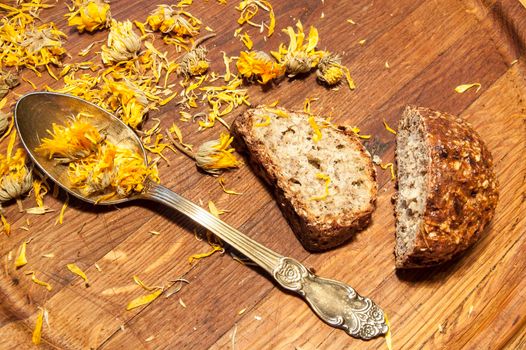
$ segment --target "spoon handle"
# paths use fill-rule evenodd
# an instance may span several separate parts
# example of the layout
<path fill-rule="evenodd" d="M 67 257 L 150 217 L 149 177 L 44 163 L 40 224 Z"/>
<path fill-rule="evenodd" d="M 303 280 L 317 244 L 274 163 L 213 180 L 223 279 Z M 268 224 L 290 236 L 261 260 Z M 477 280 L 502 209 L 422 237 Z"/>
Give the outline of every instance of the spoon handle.
<path fill-rule="evenodd" d="M 294 259 L 282 256 L 248 237 L 239 231 L 214 216 L 199 206 L 161 185 L 151 183 L 143 197 L 166 205 L 180 212 L 207 229 L 269 273 L 283 288 L 293 291 L 302 296 L 320 318 L 331 326 L 343 329 L 351 336 L 367 340 L 386 333 L 388 329 L 385 320 L 383 311 L 372 301 L 368 298 L 360 296 L 353 288 L 341 282 L 318 277 L 310 271 L 303 265 Z"/>

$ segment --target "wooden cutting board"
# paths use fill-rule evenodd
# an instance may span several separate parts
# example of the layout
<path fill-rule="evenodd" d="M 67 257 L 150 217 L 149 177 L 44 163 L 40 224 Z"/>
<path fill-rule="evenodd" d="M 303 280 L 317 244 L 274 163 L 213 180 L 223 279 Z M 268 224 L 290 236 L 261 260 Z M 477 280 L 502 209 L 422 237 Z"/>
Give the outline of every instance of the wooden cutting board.
<path fill-rule="evenodd" d="M 162 183 L 205 207 L 209 200 L 230 211 L 222 216 L 225 221 L 278 252 L 295 258 L 314 268 L 319 275 L 348 282 L 361 294 L 372 298 L 389 314 L 394 349 L 517 349 L 526 347 L 526 116 L 526 82 L 525 78 L 526 10 L 518 0 L 369 1 L 272 1 L 277 19 L 277 32 L 267 41 L 253 29 L 249 29 L 255 49 L 270 51 L 289 38 L 280 30 L 299 21 L 319 28 L 321 48 L 341 53 L 358 86 L 353 93 L 343 87 L 334 92 L 317 85 L 314 74 L 300 80 L 285 80 L 269 89 L 251 86 L 249 92 L 251 104 L 270 103 L 278 99 L 284 107 L 301 109 L 305 98 L 319 98 L 313 104 L 313 112 L 331 116 L 336 123 L 360 126 L 363 133 L 374 135 L 366 146 L 386 162 L 393 162 L 394 137 L 383 127 L 383 120 L 395 127 L 405 104 L 417 104 L 457 114 L 471 122 L 493 153 L 502 194 L 494 220 L 479 243 L 459 259 L 444 266 L 422 270 L 397 272 L 394 268 L 394 220 L 391 199 L 395 189 L 389 173 L 378 168 L 380 192 L 372 224 L 343 247 L 323 254 L 310 254 L 301 247 L 268 190 L 247 165 L 224 175 L 228 187 L 244 193 L 238 197 L 223 193 L 216 179 L 199 173 L 192 162 L 183 155 L 165 152 L 170 164 L 160 163 Z M 209 250 L 208 243 L 194 239 L 194 224 L 175 212 L 152 203 L 141 202 L 109 208 L 89 206 L 71 198 L 63 224 L 54 224 L 66 196 L 61 193 L 57 199 L 46 197 L 46 204 L 57 211 L 43 216 L 21 215 L 15 205 L 5 206 L 5 213 L 14 230 L 9 237 L 0 234 L 2 261 L 26 239 L 33 238 L 27 249 L 28 265 L 16 271 L 7 263 L 0 273 L 0 349 L 32 349 L 31 335 L 39 305 L 49 311 L 49 326 L 44 326 L 42 348 L 87 349 L 387 349 L 383 337 L 367 342 L 356 340 L 320 321 L 300 299 L 280 289 L 258 269 L 236 262 L 227 251 L 189 265 L 188 256 Z M 223 72 L 222 53 L 237 55 L 244 47 L 232 34 L 238 27 L 235 0 L 228 0 L 226 6 L 213 1 L 195 0 L 188 10 L 219 34 L 207 43 L 214 71 Z M 85 60 L 74 54 L 94 41 L 106 39 L 107 32 L 79 35 L 65 23 L 66 4 L 59 0 L 53 8 L 41 11 L 42 21 L 52 20 L 70 36 L 66 46 L 75 61 Z M 137 275 L 148 284 L 164 284 L 181 277 L 191 282 L 169 298 L 162 296 L 147 306 L 126 312 L 126 303 L 146 292 L 133 283 L 132 276 Z M 110 4 L 114 18 L 143 20 L 159 1 L 114 1 Z M 198 133 L 196 123 L 180 124 L 186 141 L 196 145 L 217 137 L 223 126 Z M 160 118 L 164 127 L 179 119 L 178 110 L 173 103 L 149 114 L 151 118 Z M 62 86 L 46 75 L 39 79 L 30 71 L 21 72 L 40 88 Z M 64 267 L 74 261 L 90 278 L 89 289 Z M 31 282 L 25 272 L 31 270 L 54 285 L 51 292 Z M 461 94 L 454 92 L 456 85 L 479 82 L 482 87 L 478 93 L 473 89 Z M 26 82 L 13 91 L 18 95 L 33 90 Z M 31 196 L 23 201 L 25 207 L 35 206 Z M 178 57 L 172 47 L 167 47 L 172 58 Z M 41 257 L 46 253 L 54 253 L 54 258 Z M 225 119 L 231 123 L 235 113 Z"/>

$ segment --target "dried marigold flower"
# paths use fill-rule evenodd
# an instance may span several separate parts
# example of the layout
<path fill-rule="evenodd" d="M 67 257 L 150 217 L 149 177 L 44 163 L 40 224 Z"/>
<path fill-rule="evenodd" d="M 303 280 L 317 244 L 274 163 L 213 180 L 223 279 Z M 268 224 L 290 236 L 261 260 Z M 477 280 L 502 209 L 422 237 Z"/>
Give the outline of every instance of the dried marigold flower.
<path fill-rule="evenodd" d="M 68 26 L 76 26 L 78 31 L 81 33 L 85 30 L 89 32 L 93 32 L 100 29 L 106 28 L 109 26 L 111 18 L 110 9 L 110 5 L 99 0 L 74 0 L 73 5 L 70 9 L 70 13 L 65 15 L 68 19 Z"/>
<path fill-rule="evenodd" d="M 154 31 L 159 31 L 166 34 L 170 33 L 179 36 L 195 36 L 199 34 L 201 21 L 188 12 L 177 10 L 172 6 L 164 5 L 159 5 L 155 10 L 151 12 L 146 21 Z"/>
<path fill-rule="evenodd" d="M 8 114 L 1 111 L 0 112 L 0 134 L 3 134 L 8 128 L 10 123 L 9 120 L 9 116 Z"/>
<path fill-rule="evenodd" d="M 0 155 L 0 203 L 8 202 L 13 199 L 18 199 L 32 188 L 32 170 L 26 166 L 26 155 L 23 149 L 19 148 L 12 157 L 8 153 L 7 157 Z"/>
<path fill-rule="evenodd" d="M 264 52 L 260 51 L 252 51 L 250 52 L 241 52 L 239 58 L 236 63 L 237 68 L 239 72 L 243 77 L 248 79 L 257 78 L 259 83 L 264 84 L 273 79 L 282 76 L 286 69 L 281 65 L 272 60 L 270 56 Z"/>
<path fill-rule="evenodd" d="M 210 61 L 206 59 L 207 49 L 204 47 L 198 47 L 193 49 L 187 53 L 182 57 L 181 62 L 177 70 L 178 73 L 186 77 L 197 76 L 202 75 L 208 70 Z"/>
<path fill-rule="evenodd" d="M 306 39 L 302 24 L 299 20 L 296 25 L 297 29 L 296 33 L 293 28 L 289 26 L 284 32 L 289 35 L 290 41 L 288 47 L 281 43 L 277 52 L 271 52 L 278 62 L 286 67 L 286 72 L 290 78 L 296 75 L 309 72 L 312 68 L 316 67 L 320 59 L 323 55 L 323 51 L 316 51 L 316 47 L 319 39 L 317 29 L 311 25 L 307 39 Z"/>
<path fill-rule="evenodd" d="M 341 59 L 336 55 L 325 55 L 320 61 L 316 72 L 318 80 L 330 86 L 338 84 L 344 76 L 344 73 L 341 64 Z"/>
<path fill-rule="evenodd" d="M 112 195 L 117 194 L 124 197 L 134 193 L 140 193 L 144 188 L 144 183 L 148 178 L 158 183 L 158 172 L 155 166 L 148 167 L 144 161 L 140 154 L 129 149 L 117 146 L 107 141 L 103 143 L 99 145 L 97 152 L 79 161 L 70 163 L 69 168 L 68 175 L 73 186 L 80 189 L 85 195 L 104 194 Z"/>
<path fill-rule="evenodd" d="M 98 145 L 103 139 L 98 130 L 91 124 L 79 118 L 81 116 L 76 116 L 67 122 L 65 126 L 54 124 L 52 126 L 52 131 L 48 131 L 52 138 L 42 138 L 40 146 L 35 150 L 50 159 L 54 158 L 60 163 L 68 163 L 80 159 L 85 158 L 96 150 Z"/>
<path fill-rule="evenodd" d="M 141 48 L 141 37 L 132 30 L 132 22 L 128 20 L 121 22 L 112 19 L 110 28 L 110 32 L 108 35 L 107 45 L 103 45 L 102 48 L 101 56 L 103 63 L 108 65 L 113 63 L 117 63 L 129 60 L 137 57 L 138 53 Z"/>
<path fill-rule="evenodd" d="M 0 70 L 0 99 L 6 96 L 9 90 L 16 86 L 20 84 L 19 80 L 18 75 L 14 74 L 9 71 L 4 71 Z"/>
<path fill-rule="evenodd" d="M 232 154 L 236 149 L 229 147 L 234 138 L 229 135 L 221 133 L 219 140 L 207 141 L 200 146 L 195 154 L 195 158 L 197 166 L 207 172 L 216 175 L 220 174 L 222 170 L 230 168 L 235 168 L 239 167 L 239 162 L 233 154 Z"/>
<path fill-rule="evenodd" d="M 348 83 L 350 89 L 353 90 L 355 87 L 354 83 L 350 75 L 348 68 L 342 65 L 340 57 L 338 55 L 334 55 L 330 53 L 328 53 L 320 59 L 316 73 L 319 81 L 328 85 L 328 86 L 332 86 L 340 83 L 343 77 L 345 77 Z"/>
<path fill-rule="evenodd" d="M 1 109 L 5 106 L 7 102 L 7 98 L 3 98 L 0 102 L 0 135 L 4 134 L 5 131 L 9 129 L 10 125 L 9 116 L 7 113 L 1 111 Z M 2 137 L 1 139 L 0 137 L 0 141 L 4 138 Z"/>

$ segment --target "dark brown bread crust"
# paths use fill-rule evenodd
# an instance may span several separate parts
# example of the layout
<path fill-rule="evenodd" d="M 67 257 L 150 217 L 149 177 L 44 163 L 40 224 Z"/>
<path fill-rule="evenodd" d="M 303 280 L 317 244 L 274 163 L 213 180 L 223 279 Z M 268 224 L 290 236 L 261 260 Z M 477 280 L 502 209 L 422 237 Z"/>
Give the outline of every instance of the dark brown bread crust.
<path fill-rule="evenodd" d="M 397 258 L 397 268 L 422 267 L 436 265 L 447 261 L 464 251 L 478 240 L 482 232 L 493 217 L 498 199 L 498 183 L 494 172 L 492 156 L 478 134 L 472 128 L 469 123 L 458 117 L 421 107 L 407 107 L 403 115 L 418 112 L 423 122 L 425 135 L 430 157 L 430 163 L 428 168 L 426 205 L 420 230 L 416 237 L 413 251 L 402 260 Z"/>
<path fill-rule="evenodd" d="M 254 121 L 253 114 L 256 109 L 250 109 L 236 118 L 231 128 L 236 149 L 247 152 L 249 161 L 255 172 L 269 184 L 272 189 L 281 210 L 299 240 L 306 249 L 313 252 L 322 251 L 333 248 L 345 242 L 356 232 L 364 229 L 370 223 L 372 212 L 374 211 L 377 192 L 376 185 L 371 196 L 371 200 L 367 209 L 355 215 L 325 217 L 323 221 L 318 220 L 308 212 L 306 206 L 291 195 L 287 181 L 281 177 L 279 168 L 285 165 L 275 164 L 268 155 L 262 142 L 253 136 L 252 131 Z M 366 169 L 371 180 L 376 183 L 376 172 L 369 154 L 351 130 L 342 127 L 337 130 L 349 137 L 360 147 L 360 151 L 368 162 Z M 302 112 L 287 111 L 291 113 L 306 114 Z"/>

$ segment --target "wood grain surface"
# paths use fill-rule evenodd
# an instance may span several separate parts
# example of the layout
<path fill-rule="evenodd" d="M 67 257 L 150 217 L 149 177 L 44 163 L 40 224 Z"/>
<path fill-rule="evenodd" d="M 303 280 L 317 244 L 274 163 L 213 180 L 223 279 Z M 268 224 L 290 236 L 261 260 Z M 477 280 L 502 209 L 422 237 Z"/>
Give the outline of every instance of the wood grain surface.
<path fill-rule="evenodd" d="M 370 1 L 311 0 L 307 1 L 273 1 L 277 22 L 276 33 L 267 40 L 253 28 L 249 30 L 256 49 L 270 51 L 289 38 L 280 30 L 301 20 L 305 26 L 316 25 L 320 34 L 320 48 L 342 53 L 343 63 L 349 67 L 358 89 L 328 90 L 316 83 L 314 74 L 301 79 L 283 81 L 269 89 L 249 85 L 250 102 L 255 105 L 279 100 L 282 106 L 300 109 L 305 98 L 320 98 L 313 103 L 313 112 L 331 116 L 336 123 L 359 126 L 363 133 L 374 135 L 365 145 L 386 162 L 394 160 L 394 137 L 383 127 L 383 119 L 395 127 L 405 104 L 416 104 L 459 115 L 471 122 L 492 151 L 502 194 L 495 217 L 480 241 L 461 258 L 438 268 L 397 272 L 394 268 L 394 219 L 391 198 L 395 190 L 388 171 L 378 168 L 379 196 L 372 224 L 343 247 L 321 254 L 309 254 L 299 244 L 268 190 L 247 165 L 224 175 L 228 187 L 244 193 L 238 197 L 223 193 L 216 179 L 198 172 L 193 162 L 180 153 L 165 152 L 170 164 L 160 163 L 162 184 L 204 206 L 210 200 L 229 212 L 221 216 L 226 222 L 278 252 L 296 258 L 325 277 L 346 281 L 361 294 L 371 297 L 389 314 L 394 349 L 526 349 L 526 73 L 526 8 L 517 0 Z M 49 312 L 49 327 L 44 327 L 42 348 L 91 349 L 387 349 L 383 337 L 366 342 L 356 340 L 320 321 L 301 299 L 280 289 L 259 269 L 234 261 L 229 250 L 189 265 L 188 256 L 210 250 L 206 242 L 194 239 L 195 224 L 170 209 L 144 201 L 116 207 L 93 207 L 71 198 L 62 226 L 54 223 L 66 196 L 61 192 L 57 198 L 46 197 L 46 204 L 56 211 L 42 216 L 29 216 L 29 231 L 22 230 L 28 216 L 19 213 L 15 204 L 3 208 L 13 229 L 10 237 L 0 234 L 0 250 L 3 268 L 0 274 L 0 349 L 29 349 L 38 306 L 44 306 Z M 244 47 L 232 34 L 237 27 L 236 1 L 228 0 L 225 6 L 211 0 L 195 0 L 188 10 L 217 32 L 218 36 L 206 42 L 214 72 L 224 70 L 221 51 L 236 56 Z M 132 276 L 138 275 L 148 284 L 162 284 L 181 277 L 191 282 L 169 298 L 162 296 L 145 307 L 125 311 L 126 303 L 145 292 L 133 283 Z M 65 46 L 73 54 L 92 42 L 106 39 L 107 32 L 80 35 L 66 25 L 64 1 L 58 1 L 54 8 L 41 11 L 42 21 L 52 20 L 70 36 Z M 112 15 L 117 19 L 143 20 L 162 1 L 111 1 Z M 218 136 L 222 125 L 199 133 L 195 123 L 180 124 L 187 141 L 195 145 Z M 3 262 L 28 237 L 28 264 L 17 271 Z M 179 119 L 178 109 L 173 102 L 152 113 L 146 127 L 153 124 L 152 118 L 160 118 L 164 127 Z M 30 71 L 21 72 L 41 89 L 62 86 L 48 76 L 38 78 Z M 33 283 L 23 272 L 31 270 L 54 285 L 51 292 Z M 74 261 L 90 278 L 90 288 L 64 267 Z M 458 84 L 481 82 L 481 91 L 453 92 Z M 33 89 L 24 82 L 9 95 L 10 102 Z M 23 201 L 25 207 L 35 206 L 30 196 Z M 173 59 L 179 55 L 170 47 L 166 47 Z M 225 118 L 230 123 L 240 109 Z M 75 55 L 67 61 L 84 60 Z M 41 257 L 52 252 L 55 258 Z"/>

